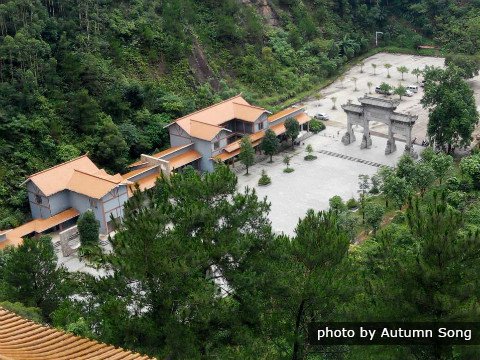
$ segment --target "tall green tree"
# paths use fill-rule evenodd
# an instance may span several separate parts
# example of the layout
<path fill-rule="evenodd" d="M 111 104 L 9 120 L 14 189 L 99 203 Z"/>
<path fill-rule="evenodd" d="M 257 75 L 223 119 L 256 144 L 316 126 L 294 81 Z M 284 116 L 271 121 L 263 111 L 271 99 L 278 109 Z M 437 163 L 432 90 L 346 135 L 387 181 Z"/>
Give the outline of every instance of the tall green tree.
<path fill-rule="evenodd" d="M 239 158 L 241 162 L 245 165 L 246 169 L 246 173 L 248 176 L 249 172 L 249 167 L 253 165 L 254 164 L 255 156 L 255 151 L 248 135 L 246 135 L 241 139 L 240 146 L 240 151 Z"/>
<path fill-rule="evenodd" d="M 292 141 L 292 147 L 294 147 L 294 143 L 300 132 L 300 126 L 297 120 L 293 118 L 289 118 L 287 119 L 286 119 L 284 124 L 286 129 L 285 135 Z"/>
<path fill-rule="evenodd" d="M 336 216 L 332 213 L 320 212 L 319 214 L 310 209 L 304 218 L 299 221 L 295 231 L 295 236 L 291 241 L 291 252 L 293 259 L 294 280 L 290 285 L 288 304 L 291 308 L 292 332 L 293 339 L 291 360 L 297 360 L 305 358 L 306 325 L 315 319 L 328 320 L 330 310 L 328 310 L 330 302 L 338 292 L 336 285 L 336 277 L 340 272 L 343 262 L 346 258 L 349 244 L 349 236 L 338 224 Z"/>
<path fill-rule="evenodd" d="M 398 85 L 394 90 L 394 94 L 398 95 L 400 100 L 402 100 L 402 97 L 406 95 L 407 95 L 407 88 L 402 85 Z"/>
<path fill-rule="evenodd" d="M 88 280 L 91 297 L 87 297 L 85 320 L 105 339 L 129 347 L 137 348 L 139 344 L 150 353 L 177 358 L 197 358 L 208 357 L 229 358 L 236 354 L 248 358 L 250 353 L 267 354 L 275 346 L 270 342 L 268 349 L 257 340 L 270 326 L 274 327 L 275 316 L 264 316 L 272 306 L 271 299 L 273 289 L 279 285 L 270 277 L 277 257 L 282 258 L 283 249 L 276 250 L 276 243 L 267 216 L 270 205 L 264 200 L 259 200 L 254 191 L 236 192 L 237 178 L 226 166 L 218 165 L 212 173 L 200 175 L 191 168 L 169 179 L 160 180 L 151 193 L 136 192 L 125 206 L 125 216 L 112 243 L 113 252 L 105 257 L 105 265 L 112 270 L 106 277 Z M 270 318 L 268 324 L 264 324 L 266 317 Z"/>
<path fill-rule="evenodd" d="M 267 129 L 264 136 L 262 140 L 261 147 L 265 154 L 269 156 L 270 156 L 270 162 L 273 162 L 273 155 L 277 153 L 279 149 L 280 144 L 279 140 L 277 136 L 271 129 Z"/>
<path fill-rule="evenodd" d="M 365 223 L 371 227 L 373 231 L 374 236 L 375 235 L 379 227 L 385 211 L 384 207 L 378 204 L 372 202 L 368 202 L 364 207 L 363 210 L 365 219 Z"/>
<path fill-rule="evenodd" d="M 35 307 L 40 308 L 45 319 L 49 320 L 51 314 L 57 307 L 61 301 L 67 294 L 68 288 L 66 284 L 66 273 L 63 267 L 57 268 L 57 258 L 50 237 L 42 237 L 37 239 L 25 238 L 21 246 L 8 248 L 1 253 L 2 263 L 0 269 L 0 273 L 2 285 L 2 292 L 5 299 L 11 302 L 20 302 L 26 306 L 31 307 Z"/>
<path fill-rule="evenodd" d="M 97 247 L 99 242 L 99 229 L 100 223 L 95 217 L 94 211 L 85 211 L 78 219 L 77 224 L 79 235 L 80 240 L 82 247 Z"/>
<path fill-rule="evenodd" d="M 478 121 L 479 116 L 471 88 L 462 78 L 458 68 L 450 67 L 446 69 L 428 69 L 425 73 L 425 94 L 421 101 L 422 105 L 429 110 L 429 121 L 427 129 L 428 135 L 435 140 L 436 145 L 444 149 L 449 153 L 453 151 L 456 147 L 469 145 L 472 138 L 472 133 Z"/>

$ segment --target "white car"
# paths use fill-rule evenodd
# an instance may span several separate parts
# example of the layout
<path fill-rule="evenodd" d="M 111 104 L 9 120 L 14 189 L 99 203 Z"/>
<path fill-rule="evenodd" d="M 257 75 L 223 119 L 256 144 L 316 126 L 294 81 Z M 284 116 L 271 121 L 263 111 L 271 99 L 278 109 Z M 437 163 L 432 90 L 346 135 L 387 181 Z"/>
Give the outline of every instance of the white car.
<path fill-rule="evenodd" d="M 414 85 L 408 85 L 407 88 L 407 90 L 412 91 L 410 92 L 417 93 L 418 91 L 418 86 Z"/>
<path fill-rule="evenodd" d="M 409 97 L 412 97 L 414 94 L 415 93 L 410 90 L 406 90 L 406 94 L 405 95 Z"/>
<path fill-rule="evenodd" d="M 325 113 L 317 113 L 314 117 L 315 119 L 320 120 L 329 120 L 329 116 Z"/>

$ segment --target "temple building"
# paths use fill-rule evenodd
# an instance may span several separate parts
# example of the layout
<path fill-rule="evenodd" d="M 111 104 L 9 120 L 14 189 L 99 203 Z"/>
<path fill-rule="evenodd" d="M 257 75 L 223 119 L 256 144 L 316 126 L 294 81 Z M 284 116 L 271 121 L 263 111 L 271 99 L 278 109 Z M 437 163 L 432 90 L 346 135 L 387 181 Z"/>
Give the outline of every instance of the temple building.
<path fill-rule="evenodd" d="M 79 215 L 87 211 L 92 211 L 100 225 L 100 234 L 108 234 L 114 231 L 115 221 L 123 218 L 124 204 L 132 194 L 136 186 L 142 191 L 152 188 L 161 174 L 167 177 L 187 166 L 191 166 L 200 171 L 207 172 L 213 171 L 215 162 L 234 162 L 240 152 L 240 141 L 243 136 L 249 136 L 253 146 L 258 147 L 267 129 L 272 129 L 281 139 L 286 131 L 284 123 L 287 118 L 295 118 L 301 126 L 302 130 L 308 131 L 310 118 L 301 107 L 291 107 L 273 115 L 266 110 L 249 104 L 240 94 L 234 97 L 182 117 L 167 125 L 170 137 L 170 148 L 152 155 L 142 154 L 139 160 L 129 165 L 129 173 L 110 175 L 104 170 L 99 168 L 85 155 L 30 176 L 24 183 L 27 189 L 32 221 L 11 230 L 0 231 L 0 248 L 21 243 L 23 237 L 63 230 L 74 226 Z"/>
<path fill-rule="evenodd" d="M 154 186 L 139 177 L 139 173 L 157 174 L 162 171 L 168 174 L 189 165 L 199 170 L 208 172 L 213 171 L 215 161 L 232 161 L 240 152 L 240 141 L 243 136 L 248 135 L 254 147 L 259 145 L 267 129 L 272 129 L 278 136 L 282 136 L 286 130 L 283 124 L 287 118 L 292 117 L 296 119 L 304 130 L 308 130 L 308 124 L 311 119 L 301 107 L 291 107 L 273 115 L 263 108 L 249 104 L 240 94 L 229 99 L 192 113 L 178 119 L 166 126 L 169 131 L 171 148 L 153 155 L 142 155 L 140 160 L 130 165 L 131 172 L 125 175 L 124 178 L 137 183 L 142 187 Z"/>

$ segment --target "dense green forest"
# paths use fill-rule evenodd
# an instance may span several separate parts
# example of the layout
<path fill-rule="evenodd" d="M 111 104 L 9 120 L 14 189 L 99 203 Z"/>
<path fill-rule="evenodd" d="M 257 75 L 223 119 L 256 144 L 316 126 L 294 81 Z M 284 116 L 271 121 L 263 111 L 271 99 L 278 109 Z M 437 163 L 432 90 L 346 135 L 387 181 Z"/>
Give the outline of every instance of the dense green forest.
<path fill-rule="evenodd" d="M 344 64 L 372 48 L 373 31 L 384 30 L 382 44 L 412 49 L 420 43 L 435 42 L 447 51 L 471 54 L 478 52 L 480 41 L 478 1 L 387 0 L 377 1 L 283 0 L 261 1 L 214 0 L 114 1 L 108 0 L 66 1 L 44 0 L 11 0 L 0 3 L 0 229 L 14 226 L 25 220 L 28 213 L 25 190 L 20 185 L 25 176 L 86 152 L 101 166 L 112 172 L 122 171 L 127 163 L 143 152 L 149 152 L 169 146 L 163 125 L 183 114 L 239 92 L 254 103 L 271 108 L 285 100 L 315 87 L 341 70 Z"/>

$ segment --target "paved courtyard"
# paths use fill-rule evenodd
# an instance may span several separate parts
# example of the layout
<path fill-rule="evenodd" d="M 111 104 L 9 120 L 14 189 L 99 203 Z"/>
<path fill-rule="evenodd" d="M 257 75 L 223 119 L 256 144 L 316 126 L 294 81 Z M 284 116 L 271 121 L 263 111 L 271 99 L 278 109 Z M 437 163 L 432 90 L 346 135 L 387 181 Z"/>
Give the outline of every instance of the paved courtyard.
<path fill-rule="evenodd" d="M 415 68 L 423 69 L 426 65 L 443 67 L 444 59 L 440 58 L 398 54 L 380 53 L 365 59 L 364 73 L 360 73 L 360 66 L 356 66 L 345 73 L 343 82 L 339 79 L 319 92 L 320 99 L 314 98 L 307 100 L 303 103 L 308 114 L 312 116 L 320 112 L 328 114 L 336 126 L 346 127 L 346 115 L 340 106 L 350 100 L 358 104 L 357 99 L 369 91 L 367 83 L 372 82 L 371 92 L 373 96 L 383 96 L 374 93 L 374 88 L 385 82 L 396 88 L 401 82 L 404 86 L 417 84 L 416 77 L 410 73 L 404 75 L 404 81 L 401 80 L 401 75 L 396 68 L 400 66 L 406 66 L 410 71 Z M 413 131 L 412 138 L 417 138 L 417 144 L 425 139 L 428 120 L 428 111 L 421 106 L 420 101 L 423 96 L 423 88 L 419 87 L 419 92 L 410 97 L 403 97 L 397 111 L 419 116 Z M 477 104 L 480 104 L 480 76 L 468 80 L 475 92 Z M 371 127 L 371 131 L 387 135 L 387 126 L 375 122 Z M 383 65 L 387 63 L 391 64 L 390 72 L 391 78 L 387 78 L 387 70 Z M 332 104 L 331 97 L 337 97 L 336 106 L 338 110 L 332 110 Z M 372 64 L 377 64 L 376 75 L 373 75 L 373 69 Z M 357 78 L 357 90 L 356 92 L 353 78 Z M 396 94 L 389 98 L 399 98 Z M 421 83 L 422 76 L 418 79 Z"/>
<path fill-rule="evenodd" d="M 345 200 L 354 197 L 358 198 L 358 174 L 364 174 L 373 175 L 378 171 L 378 165 L 394 166 L 403 152 L 404 143 L 397 142 L 397 152 L 389 155 L 383 155 L 387 140 L 382 137 L 372 136 L 372 148 L 361 150 L 359 140 L 350 145 L 346 146 L 341 143 L 342 130 L 328 126 L 326 130 L 303 141 L 302 145 L 295 148 L 294 155 L 290 165 L 296 170 L 292 173 L 284 173 L 283 157 L 287 152 L 282 153 L 274 157 L 274 163 L 269 163 L 265 160 L 253 166 L 250 170 L 251 175 L 245 176 L 244 171 L 239 173 L 238 177 L 239 191 L 246 187 L 255 188 L 260 198 L 267 197 L 271 205 L 270 217 L 274 231 L 292 235 L 299 218 L 303 217 L 308 209 L 323 210 L 328 209 L 328 199 L 335 195 L 339 195 Z M 272 184 L 265 187 L 259 187 L 257 183 L 264 168 L 272 180 Z M 308 144 L 312 145 L 318 158 L 313 161 L 304 161 L 305 149 Z M 423 148 L 416 146 L 414 150 L 418 152 Z M 357 139 L 361 139 L 361 135 L 356 133 Z"/>

